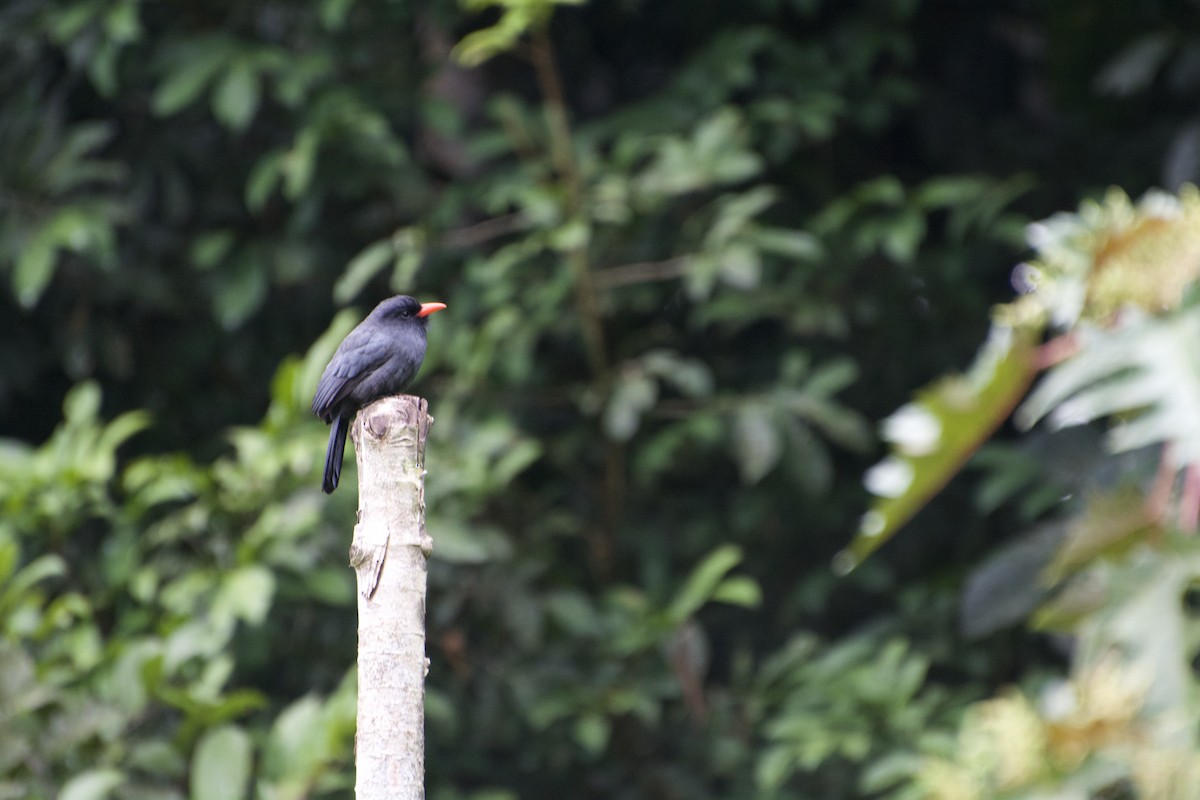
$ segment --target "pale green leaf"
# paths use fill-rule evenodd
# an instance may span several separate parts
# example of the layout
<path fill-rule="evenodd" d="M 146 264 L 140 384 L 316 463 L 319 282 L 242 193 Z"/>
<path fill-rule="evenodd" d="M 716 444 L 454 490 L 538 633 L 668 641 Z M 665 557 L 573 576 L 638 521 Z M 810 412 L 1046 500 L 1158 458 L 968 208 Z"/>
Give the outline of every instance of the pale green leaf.
<path fill-rule="evenodd" d="M 73 387 L 67 394 L 63 402 L 63 408 L 64 416 L 68 422 L 75 423 L 89 422 L 95 420 L 100 409 L 101 397 L 101 391 L 99 385 L 94 381 L 85 381 Z"/>
<path fill-rule="evenodd" d="M 734 451 L 743 483 L 756 484 L 777 465 L 783 452 L 782 438 L 768 408 L 759 403 L 741 406 L 734 414 L 732 431 Z"/>
<path fill-rule="evenodd" d="M 728 572 L 742 561 L 742 551 L 737 545 L 727 544 L 719 547 L 708 555 L 692 572 L 683 586 L 673 599 L 668 610 L 668 617 L 678 625 L 689 618 L 706 603 L 713 599 L 713 594 Z M 735 589 L 735 594 L 739 591 L 745 591 Z"/>
<path fill-rule="evenodd" d="M 193 241 L 190 249 L 192 262 L 197 269 L 206 270 L 213 268 L 223 260 L 228 254 L 235 242 L 235 233 L 227 228 L 208 232 L 197 235 Z"/>
<path fill-rule="evenodd" d="M 684 395 L 692 397 L 711 395 L 714 385 L 714 379 L 708 366 L 698 359 L 685 357 L 671 350 L 656 349 L 646 353 L 641 357 L 641 362 L 646 371 L 658 377 Z"/>
<path fill-rule="evenodd" d="M 247 796 L 251 773 L 253 747 L 249 735 L 236 725 L 225 725 L 208 731 L 198 741 L 193 755 L 190 773 L 190 800 L 239 800 Z"/>
<path fill-rule="evenodd" d="M 811 234 L 804 231 L 759 226 L 754 230 L 753 237 L 754 244 L 762 251 L 800 260 L 812 261 L 822 257 L 824 250 L 819 239 Z"/>
<path fill-rule="evenodd" d="M 309 127 L 300 131 L 289 150 L 283 154 L 279 163 L 279 172 L 282 177 L 285 196 L 291 200 L 296 200 L 308 189 L 315 171 L 318 152 L 321 140 L 321 133 L 315 127 Z"/>
<path fill-rule="evenodd" d="M 255 565 L 241 567 L 225 575 L 213 603 L 213 613 L 226 613 L 242 620 L 251 625 L 261 624 L 266 617 L 274 595 L 275 583 L 274 574 L 264 567 Z"/>
<path fill-rule="evenodd" d="M 111 792 L 124 782 L 125 776 L 121 771 L 114 769 L 93 769 L 81 773 L 68 780 L 58 796 L 58 800 L 102 800 L 113 796 Z M 236 800 L 232 797 L 225 800 Z"/>
<path fill-rule="evenodd" d="M 258 108 L 260 97 L 260 84 L 257 72 L 252 64 L 246 59 L 240 59 L 232 64 L 217 82 L 212 95 L 212 109 L 215 117 L 229 129 L 239 132 L 245 130 L 252 120 Z"/>
<path fill-rule="evenodd" d="M 775 792 L 780 788 L 796 767 L 797 758 L 792 748 L 787 746 L 774 746 L 767 749 L 759 756 L 755 769 L 755 780 L 758 787 L 767 792 Z"/>
<path fill-rule="evenodd" d="M 264 759 L 264 772 L 269 776 L 300 775 L 308 774 L 319 766 L 328 754 L 322 722 L 322 709 L 320 701 L 316 697 L 306 696 L 289 705 L 276 719 L 268 739 Z"/>
<path fill-rule="evenodd" d="M 56 243 L 39 232 L 23 250 L 17 260 L 12 276 L 13 289 L 19 303 L 26 308 L 35 306 L 53 277 L 57 253 Z"/>
<path fill-rule="evenodd" d="M 1119 416 L 1110 433 L 1111 444 L 1118 452 L 1171 441 L 1179 463 L 1200 463 L 1200 379 L 1200 352 L 1195 343 L 1200 340 L 1200 307 L 1189 308 L 1168 317 L 1151 317 L 1128 311 L 1125 325 L 1116 330 L 1087 330 L 1080 333 L 1080 352 L 1053 367 L 1018 411 L 1017 422 L 1027 428 L 1046 416 L 1056 428 L 1084 423 L 1099 419 Z"/>
<path fill-rule="evenodd" d="M 721 582 L 714 591 L 712 597 L 713 601 L 750 608 L 756 607 L 761 604 L 762 594 L 758 583 L 748 576 L 731 576 Z"/>
<path fill-rule="evenodd" d="M 601 753 L 607 745 L 611 731 L 611 724 L 607 718 L 599 714 L 585 714 L 577 719 L 574 726 L 574 738 L 585 751 L 594 755 Z"/>
<path fill-rule="evenodd" d="M 618 380 L 604 412 L 604 427 L 610 437 L 623 441 L 630 439 L 638 429 L 642 415 L 654 405 L 658 394 L 656 382 L 642 370 L 635 370 L 622 375 Z"/>
<path fill-rule="evenodd" d="M 149 414 L 143 411 L 130 411 L 118 416 L 105 426 L 97 442 L 97 450 L 111 452 L 133 436 L 149 427 L 151 423 L 151 418 Z"/>

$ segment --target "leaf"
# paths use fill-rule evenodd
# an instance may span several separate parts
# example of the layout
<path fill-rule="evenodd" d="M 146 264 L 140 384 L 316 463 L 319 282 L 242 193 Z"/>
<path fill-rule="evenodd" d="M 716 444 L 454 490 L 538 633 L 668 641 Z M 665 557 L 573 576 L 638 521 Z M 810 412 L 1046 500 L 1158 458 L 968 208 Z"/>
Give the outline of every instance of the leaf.
<path fill-rule="evenodd" d="M 58 800 L 101 800 L 111 797 L 111 792 L 125 781 L 124 773 L 115 769 L 92 769 L 84 772 L 70 779 L 63 787 L 61 792 L 58 796 Z"/>
<path fill-rule="evenodd" d="M 196 100 L 224 65 L 230 52 L 229 44 L 224 41 L 198 41 L 185 53 L 179 53 L 173 68 L 155 90 L 151 103 L 152 112 L 160 116 L 167 116 L 176 113 Z"/>
<path fill-rule="evenodd" d="M 797 760 L 793 748 L 788 746 L 775 746 L 767 748 L 759 757 L 755 767 L 755 783 L 762 790 L 769 793 L 776 792 L 783 784 L 795 769 Z"/>
<path fill-rule="evenodd" d="M 236 329 L 259 308 L 266 296 L 268 285 L 267 277 L 262 265 L 255 262 L 248 254 L 239 258 L 230 274 L 223 276 L 214 293 L 212 300 L 214 316 L 227 331 Z"/>
<path fill-rule="evenodd" d="M 747 608 L 754 608 L 761 604 L 762 594 L 758 583 L 748 576 L 735 576 L 726 579 L 719 584 L 713 593 L 712 600 L 718 602 L 741 606 Z"/>
<path fill-rule="evenodd" d="M 211 100 L 214 116 L 228 128 L 236 132 L 240 132 L 246 129 L 252 120 L 258 108 L 260 96 L 259 78 L 253 65 L 246 59 L 239 59 L 232 64 L 215 86 Z"/>
<path fill-rule="evenodd" d="M 983 195 L 992 184 L 992 179 L 978 176 L 961 175 L 934 178 L 926 181 L 915 191 L 913 198 L 919 206 L 929 209 L 940 208 L 951 208 L 968 204 Z"/>
<path fill-rule="evenodd" d="M 490 8 L 499 8 L 503 11 L 497 22 L 490 27 L 475 31 L 463 38 L 454 48 L 452 54 L 461 64 L 470 67 L 478 66 L 493 57 L 514 48 L 520 38 L 534 28 L 545 24 L 549 19 L 556 5 L 579 5 L 585 0 L 469 0 L 464 4 L 475 10 Z"/>
<path fill-rule="evenodd" d="M 1025 620 L 1045 598 L 1049 589 L 1040 576 L 1063 540 L 1064 526 L 1060 523 L 1049 523 L 1038 527 L 994 553 L 969 575 L 963 590 L 959 616 L 959 624 L 964 636 L 974 640 Z"/>
<path fill-rule="evenodd" d="M 63 412 L 65 420 L 70 423 L 90 422 L 95 420 L 99 412 L 101 400 L 101 391 L 98 383 L 91 380 L 75 385 L 67 394 L 63 402 Z"/>
<path fill-rule="evenodd" d="M 760 404 L 746 404 L 737 409 L 733 418 L 733 446 L 742 481 L 747 484 L 757 483 L 777 465 L 783 453 L 782 437 L 767 408 Z"/>
<path fill-rule="evenodd" d="M 754 243 L 760 250 L 782 256 L 807 261 L 815 261 L 824 255 L 824 250 L 819 239 L 808 232 L 759 226 L 754 232 L 753 237 Z"/>
<path fill-rule="evenodd" d="M 319 7 L 319 15 L 322 25 L 327 29 L 332 31 L 342 29 L 345 24 L 346 17 L 353 4 L 353 0 L 321 0 Z"/>
<path fill-rule="evenodd" d="M 925 216 L 915 210 L 908 210 L 891 221 L 882 242 L 882 251 L 896 262 L 902 264 L 910 264 L 914 258 L 926 232 Z"/>
<path fill-rule="evenodd" d="M 253 212 L 260 211 L 265 205 L 270 196 L 282 179 L 285 153 L 281 151 L 272 151 L 261 157 L 254 166 L 246 182 L 244 201 L 248 209 Z"/>
<path fill-rule="evenodd" d="M 193 241 L 190 250 L 192 263 L 198 270 L 208 270 L 218 265 L 228 254 L 236 240 L 235 233 L 228 229 L 219 229 L 197 235 Z"/>
<path fill-rule="evenodd" d="M 12 275 L 13 289 L 19 303 L 26 308 L 32 308 L 37 303 L 53 276 L 57 252 L 55 243 L 42 233 L 46 230 L 44 226 L 33 239 L 23 250 L 19 256 Z"/>
<path fill-rule="evenodd" d="M 614 440 L 625 441 L 631 439 L 638 429 L 642 415 L 651 408 L 657 400 L 658 392 L 656 382 L 643 371 L 637 369 L 628 371 L 619 376 L 604 412 L 604 426 L 606 431 Z"/>
<path fill-rule="evenodd" d="M 861 520 L 857 534 L 848 547 L 835 556 L 834 568 L 843 573 L 852 569 L 887 540 L 925 504 L 961 468 L 969 456 L 1004 421 L 1035 375 L 1034 348 L 1041 331 L 1040 324 L 1009 325 L 996 314 L 987 340 L 967 375 L 945 377 L 918 392 L 914 401 L 890 419 L 887 437 L 892 443 L 892 453 L 868 472 L 863 481 L 877 499 Z"/>
<path fill-rule="evenodd" d="M 140 6 L 136 0 L 121 0 L 111 5 L 104 17 L 104 24 L 106 32 L 113 41 L 125 44 L 136 42 L 140 39 L 142 31 L 141 23 L 138 14 Z"/>
<path fill-rule="evenodd" d="M 9 581 L 15 570 L 20 553 L 20 549 L 16 541 L 8 538 L 0 538 L 0 586 L 7 586 Z"/>
<path fill-rule="evenodd" d="M 309 695 L 294 702 L 276 717 L 269 736 L 264 757 L 264 773 L 269 776 L 298 776 L 308 774 L 317 769 L 327 756 L 322 721 L 322 709 L 320 701 L 316 697 Z"/>
<path fill-rule="evenodd" d="M 311 126 L 301 130 L 295 138 L 292 147 L 281 156 L 278 167 L 283 183 L 284 195 L 291 200 L 296 200 L 309 188 L 316 167 L 317 157 L 321 142 L 321 133 L 315 128 Z"/>
<path fill-rule="evenodd" d="M 1173 45 L 1171 37 L 1160 33 L 1154 33 L 1142 37 L 1127 47 L 1106 65 L 1096 77 L 1094 86 L 1098 93 L 1121 97 L 1133 94 L 1148 87 L 1166 59 Z"/>
<path fill-rule="evenodd" d="M 739 289 L 748 290 L 757 287 L 761 278 L 761 258 L 758 251 L 749 245 L 739 243 L 726 246 L 719 254 L 718 259 L 720 276 L 729 285 Z"/>
<path fill-rule="evenodd" d="M 66 192 L 88 182 L 98 181 L 113 182 L 124 170 L 116 163 L 90 157 L 93 152 L 99 149 L 111 140 L 115 134 L 114 125 L 102 122 L 79 123 L 72 128 L 51 160 L 45 167 L 42 177 L 48 189 L 57 193 Z"/>
<path fill-rule="evenodd" d="M 689 618 L 707 602 L 713 599 L 714 593 L 726 574 L 742 561 L 742 551 L 737 545 L 728 544 L 719 547 L 708 555 L 700 564 L 695 567 L 683 586 L 673 599 L 668 610 L 668 617 L 676 624 L 680 624 Z M 746 590 L 734 588 L 734 595 Z"/>
<path fill-rule="evenodd" d="M 13 286 L 19 302 L 27 308 L 35 306 L 54 275 L 59 250 L 65 250 L 90 256 L 102 266 L 109 266 L 114 244 L 112 227 L 99 210 L 90 206 L 73 205 L 60 208 L 37 229 L 18 258 L 13 274 Z"/>
<path fill-rule="evenodd" d="M 251 625 L 260 625 L 266 617 L 274 595 L 275 583 L 274 574 L 264 567 L 256 565 L 247 565 L 239 568 L 223 576 L 220 587 L 214 600 L 212 609 L 214 614 L 226 613 Z"/>
<path fill-rule="evenodd" d="M 190 800 L 238 800 L 246 797 L 250 780 L 253 748 L 249 735 L 236 725 L 225 725 L 207 731 L 198 742 L 193 755 L 190 773 Z"/>
<path fill-rule="evenodd" d="M 1141 491 L 1135 487 L 1122 487 L 1114 491 L 1089 498 L 1086 508 L 1066 526 L 1066 534 L 1053 558 L 1042 572 L 1042 580 L 1048 584 L 1058 583 L 1104 556 L 1115 556 L 1144 541 L 1160 542 L 1165 534 L 1147 510 L 1146 499 Z"/>
<path fill-rule="evenodd" d="M 537 22 L 537 17 L 526 10 L 508 9 L 494 26 L 467 34 L 455 47 L 452 54 L 462 65 L 469 67 L 478 66 L 495 56 L 513 48 L 521 37 Z"/>
<path fill-rule="evenodd" d="M 1015 420 L 1026 429 L 1046 417 L 1054 428 L 1080 424 L 1103 418 L 1118 417 L 1109 434 L 1110 447 L 1117 452 L 1168 442 L 1173 443 L 1175 460 L 1184 464 L 1200 464 L 1200 382 L 1200 305 L 1164 318 L 1151 317 L 1129 310 L 1123 328 L 1102 332 L 1091 328 L 1081 334 L 1079 353 L 1053 367 L 1018 411 Z"/>
<path fill-rule="evenodd" d="M 678 390 L 681 394 L 691 397 L 705 396 L 711 394 L 714 383 L 712 374 L 708 366 L 698 359 L 685 357 L 674 351 L 659 349 L 646 352 L 640 359 L 640 363 L 647 372 L 658 377 Z"/>
<path fill-rule="evenodd" d="M 129 411 L 115 418 L 104 427 L 96 443 L 96 449 L 102 452 L 112 452 L 131 437 L 148 428 L 151 423 L 150 415 L 142 411 Z"/>
<path fill-rule="evenodd" d="M 593 755 L 598 755 L 604 750 L 608 743 L 611 731 L 611 726 L 608 718 L 596 713 L 582 715 L 576 720 L 573 732 L 575 739 L 585 751 Z"/>
<path fill-rule="evenodd" d="M 23 595 L 31 591 L 37 583 L 52 578 L 61 577 L 67 573 L 66 565 L 63 559 L 55 554 L 47 554 L 38 557 L 20 569 L 13 578 L 4 584 L 4 594 L 0 596 L 5 602 L 18 599 Z"/>

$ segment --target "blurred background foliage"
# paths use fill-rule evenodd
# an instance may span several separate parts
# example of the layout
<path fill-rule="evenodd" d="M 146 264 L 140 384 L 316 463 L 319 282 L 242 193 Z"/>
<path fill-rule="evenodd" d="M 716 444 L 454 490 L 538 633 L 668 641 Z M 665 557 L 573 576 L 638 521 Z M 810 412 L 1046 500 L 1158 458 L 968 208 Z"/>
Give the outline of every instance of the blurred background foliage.
<path fill-rule="evenodd" d="M 970 362 L 1027 251 L 1026 226 L 1119 184 L 1131 196 L 1200 178 L 1200 9 L 1195 2 L 886 0 L 359 2 L 154 4 L 132 0 L 14 0 L 0 13 L 0 437 L 0 798 L 348 798 L 353 782 L 355 605 L 346 554 L 354 512 L 353 482 L 328 499 L 318 489 L 326 431 L 306 410 L 317 376 L 338 341 L 376 301 L 398 290 L 444 301 L 419 385 L 434 414 L 426 495 L 431 535 L 427 787 L 430 798 L 1196 797 L 1195 590 L 1200 574 L 1193 538 L 1135 513 L 1157 458 L 1138 451 L 1115 457 L 1097 435 L 1006 431 L 887 547 L 845 576 L 830 569 L 871 500 L 860 478 L 881 452 L 873 426 L 932 377 Z M 1157 365 L 1162 336 L 1178 343 L 1197 313 L 1188 300 L 1173 318 L 1124 331 L 1127 349 Z M 1160 367 L 1109 376 L 1135 394 L 1182 362 L 1177 347 Z M 1082 418 L 1140 410 L 1107 396 Z M 1087 382 L 1068 373 L 1042 412 Z"/>

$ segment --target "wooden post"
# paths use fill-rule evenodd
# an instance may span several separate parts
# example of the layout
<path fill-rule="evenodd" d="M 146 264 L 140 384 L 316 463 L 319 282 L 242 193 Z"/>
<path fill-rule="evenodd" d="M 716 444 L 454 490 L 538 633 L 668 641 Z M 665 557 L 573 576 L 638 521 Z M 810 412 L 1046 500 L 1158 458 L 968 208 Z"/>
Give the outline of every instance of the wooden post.
<path fill-rule="evenodd" d="M 425 606 L 428 557 L 433 546 L 424 526 L 424 444 L 432 421 L 426 400 L 407 395 L 382 398 L 359 411 L 351 429 L 358 467 L 359 511 L 349 558 L 357 577 L 359 626 L 356 755 L 356 800 L 420 800 L 424 798 L 424 680 L 428 666 L 425 650 Z"/>

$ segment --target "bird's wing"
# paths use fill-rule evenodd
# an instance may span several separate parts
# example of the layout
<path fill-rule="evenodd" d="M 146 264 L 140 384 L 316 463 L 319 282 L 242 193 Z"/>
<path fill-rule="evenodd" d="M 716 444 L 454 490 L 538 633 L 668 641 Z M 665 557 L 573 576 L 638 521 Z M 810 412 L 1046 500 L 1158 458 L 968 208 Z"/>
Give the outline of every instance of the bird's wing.
<path fill-rule="evenodd" d="M 388 339 L 356 328 L 347 337 L 338 348 L 319 380 L 312 405 L 312 412 L 328 423 L 336 408 L 346 396 L 388 358 L 391 349 Z"/>

